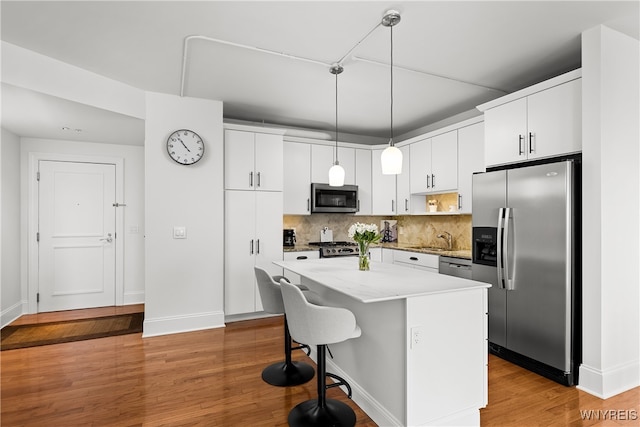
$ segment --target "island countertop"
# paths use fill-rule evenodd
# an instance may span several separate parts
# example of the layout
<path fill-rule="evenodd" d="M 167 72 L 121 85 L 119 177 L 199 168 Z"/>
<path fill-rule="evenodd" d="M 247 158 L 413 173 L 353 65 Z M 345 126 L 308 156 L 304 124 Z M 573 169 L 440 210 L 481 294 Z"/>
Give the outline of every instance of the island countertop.
<path fill-rule="evenodd" d="M 274 261 L 275 264 L 301 276 L 306 277 L 326 287 L 341 293 L 364 303 L 369 303 L 395 300 L 434 294 L 491 287 L 486 283 L 470 280 L 387 263 L 371 262 L 371 271 L 358 271 L 358 257 L 341 257 L 299 261 Z"/>

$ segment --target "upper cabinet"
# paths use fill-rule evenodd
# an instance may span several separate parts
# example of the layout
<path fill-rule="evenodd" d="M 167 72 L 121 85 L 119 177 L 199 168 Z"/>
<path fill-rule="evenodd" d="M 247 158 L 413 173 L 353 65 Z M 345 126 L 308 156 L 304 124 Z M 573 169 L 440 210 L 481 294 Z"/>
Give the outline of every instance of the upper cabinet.
<path fill-rule="evenodd" d="M 455 191 L 457 187 L 458 171 L 457 173 L 458 160 L 457 129 L 433 137 L 421 140 L 410 145 L 410 190 L 412 194 L 440 193 L 450 191 Z"/>
<path fill-rule="evenodd" d="M 382 174 L 381 161 L 380 159 L 383 149 L 373 149 L 372 154 L 372 215 L 395 215 L 398 213 L 396 199 L 396 175 L 388 175 Z"/>
<path fill-rule="evenodd" d="M 299 215 L 310 215 L 311 161 L 311 144 L 284 141 L 284 164 L 287 166 L 284 170 L 284 214 Z"/>
<path fill-rule="evenodd" d="M 477 107 L 484 112 L 485 128 L 485 159 L 487 166 L 494 166 L 557 156 L 581 151 L 581 88 L 580 69 L 536 85 L 524 90 L 490 102 Z"/>
<path fill-rule="evenodd" d="M 242 130 L 225 129 L 225 189 L 236 190 L 283 191 L 283 138 L 282 134 L 260 133 Z"/>
<path fill-rule="evenodd" d="M 316 183 L 328 183 L 328 174 L 329 170 L 334 163 L 335 157 L 335 145 L 331 145 L 311 144 L 311 182 Z M 350 185 L 355 184 L 355 148 L 338 147 L 338 161 L 345 171 L 345 184 Z"/>
<path fill-rule="evenodd" d="M 354 149 L 355 153 L 355 167 L 356 171 L 355 176 L 355 184 L 358 185 L 358 210 L 356 215 L 372 215 L 372 151 L 369 149 Z"/>
<path fill-rule="evenodd" d="M 396 196 L 398 205 L 396 211 L 397 215 L 407 215 L 412 213 L 410 185 L 410 146 L 399 147 L 403 155 L 402 173 L 396 176 Z"/>
<path fill-rule="evenodd" d="M 477 172 L 485 172 L 484 155 L 484 123 L 480 122 L 458 129 L 458 209 L 459 213 L 472 214 L 472 175 Z"/>

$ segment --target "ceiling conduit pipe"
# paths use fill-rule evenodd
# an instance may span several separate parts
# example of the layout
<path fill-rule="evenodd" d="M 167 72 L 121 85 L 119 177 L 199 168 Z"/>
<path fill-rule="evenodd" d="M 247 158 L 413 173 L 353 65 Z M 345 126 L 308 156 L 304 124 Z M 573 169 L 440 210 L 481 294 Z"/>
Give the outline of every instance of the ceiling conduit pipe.
<path fill-rule="evenodd" d="M 250 50 L 283 57 L 296 60 L 312 63 L 323 66 L 330 69 L 333 64 L 293 55 L 282 52 L 241 44 L 199 35 L 191 35 L 193 36 L 188 36 L 184 39 L 183 56 L 181 79 L 181 85 L 180 96 L 184 97 L 184 89 L 186 74 L 186 69 L 188 54 L 188 47 L 189 41 L 194 39 L 203 40 Z"/>

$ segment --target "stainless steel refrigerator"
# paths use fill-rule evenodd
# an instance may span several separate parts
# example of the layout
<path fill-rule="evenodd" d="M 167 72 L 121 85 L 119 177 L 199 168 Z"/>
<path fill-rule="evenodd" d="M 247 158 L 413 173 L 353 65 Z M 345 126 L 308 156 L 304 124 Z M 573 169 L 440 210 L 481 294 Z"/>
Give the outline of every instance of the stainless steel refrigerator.
<path fill-rule="evenodd" d="M 493 284 L 489 291 L 489 348 L 491 352 L 565 385 L 577 384 L 577 370 L 581 359 L 580 328 L 580 203 L 579 162 L 571 160 L 480 173 L 473 176 L 473 248 L 472 279 Z"/>

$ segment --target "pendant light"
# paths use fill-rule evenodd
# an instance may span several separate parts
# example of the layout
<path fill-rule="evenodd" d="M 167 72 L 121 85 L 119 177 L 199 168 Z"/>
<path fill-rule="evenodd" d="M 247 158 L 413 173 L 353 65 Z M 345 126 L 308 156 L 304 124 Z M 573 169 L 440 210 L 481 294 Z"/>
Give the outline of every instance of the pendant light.
<path fill-rule="evenodd" d="M 336 141 L 335 146 L 335 160 L 333 165 L 329 170 L 329 185 L 333 187 L 340 187 L 344 185 L 345 177 L 345 169 L 339 164 L 338 157 L 338 75 L 343 72 L 343 68 L 340 64 L 336 63 L 330 67 L 330 72 L 335 75 L 335 111 L 336 115 L 335 124 L 336 129 L 335 134 Z"/>
<path fill-rule="evenodd" d="M 401 174 L 402 170 L 402 152 L 394 145 L 393 136 L 393 26 L 400 22 L 401 18 L 399 12 L 390 9 L 384 16 L 382 20 L 382 25 L 390 28 L 390 39 L 391 51 L 390 72 L 390 135 L 389 146 L 381 153 L 381 166 L 383 174 Z"/>

